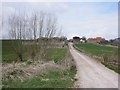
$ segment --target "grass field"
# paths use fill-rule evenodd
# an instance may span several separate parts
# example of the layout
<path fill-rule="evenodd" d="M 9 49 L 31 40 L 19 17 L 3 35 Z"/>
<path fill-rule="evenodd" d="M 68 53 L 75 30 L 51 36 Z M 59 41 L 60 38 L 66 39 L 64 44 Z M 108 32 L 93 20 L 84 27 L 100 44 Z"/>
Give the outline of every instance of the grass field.
<path fill-rule="evenodd" d="M 17 41 L 7 40 L 2 40 L 2 61 L 11 62 L 18 59 L 18 58 L 14 51 L 14 47 L 17 48 L 18 48 L 17 45 L 18 42 Z"/>
<path fill-rule="evenodd" d="M 119 65 L 118 61 L 117 57 L 118 59 L 118 48 L 114 47 L 105 46 L 93 44 L 83 43 L 81 44 L 75 44 L 74 47 L 80 51 L 84 52 L 92 56 L 102 57 L 100 58 L 104 59 L 100 62 L 103 64 L 107 67 L 113 70 L 118 73 L 120 73 L 120 68 L 117 66 Z"/>
<path fill-rule="evenodd" d="M 99 56 L 101 56 L 105 54 L 109 56 L 112 56 L 117 53 L 118 49 L 114 47 L 105 46 L 92 44 L 84 43 L 82 44 L 75 44 L 76 47 L 80 49 L 80 50 L 92 55 Z M 115 52 L 116 52 L 116 53 L 115 54 Z"/>
<path fill-rule="evenodd" d="M 68 70 L 60 71 L 51 71 L 44 73 L 39 74 L 32 78 L 24 81 L 23 82 L 19 81 L 10 81 L 6 83 L 5 82 L 3 88 L 64 88 L 73 87 L 75 79 L 74 78 L 76 73 L 76 69 L 75 68 L 70 71 Z"/>
<path fill-rule="evenodd" d="M 10 81 L 8 80 L 7 82 L 3 82 L 3 88 L 64 88 L 73 87 L 75 79 L 74 78 L 76 73 L 76 69 L 75 67 L 71 67 L 73 68 L 69 70 L 66 69 L 62 71 L 61 70 L 59 71 L 50 71 L 42 73 L 39 73 L 39 74 L 32 77 L 21 82 L 19 79 L 19 81 L 17 80 L 10 80 Z M 14 50 L 13 52 L 14 47 L 13 46 L 17 47 L 16 48 L 20 49 L 17 44 L 18 43 L 17 41 L 13 41 L 13 43 L 12 42 L 8 40 L 9 41 L 3 41 L 2 45 L 3 45 L 2 49 L 3 61 L 8 62 L 10 62 L 18 59 L 17 55 L 16 57 Z M 46 51 L 46 58 L 48 61 L 55 60 L 53 61 L 57 62 L 61 60 L 64 60 L 66 56 L 66 54 L 68 50 L 67 48 L 48 48 Z M 24 53 L 26 53 L 29 51 L 24 51 Z M 14 45 L 12 44 L 14 43 Z"/>
<path fill-rule="evenodd" d="M 2 43 L 2 61 L 5 62 L 10 62 L 19 60 L 18 56 L 17 56 L 15 51 L 17 48 L 18 51 L 22 50 L 23 54 L 23 56 L 26 62 L 26 58 L 30 56 L 31 48 L 31 46 L 30 45 L 26 46 L 22 46 L 22 49 L 19 44 L 21 42 L 17 41 L 7 40 L 3 40 Z M 48 48 L 46 51 L 46 59 L 49 60 L 54 60 L 56 62 L 58 60 L 64 59 L 65 56 L 67 52 L 67 49 L 65 48 Z"/>
<path fill-rule="evenodd" d="M 57 64 L 57 61 L 64 59 L 65 59 L 66 54 L 67 52 L 67 48 L 48 48 L 46 52 L 46 56 L 47 60 L 54 60 Z"/>
<path fill-rule="evenodd" d="M 20 41 L 16 40 L 2 40 L 2 61 L 5 62 L 10 62 L 19 60 L 19 58 L 17 54 L 19 52 L 24 52 L 22 53 L 23 55 L 24 60 L 26 56 L 27 58 L 26 54 L 27 56 L 30 51 L 27 50 L 30 50 L 30 47 L 26 46 L 28 47 L 24 46 L 22 46 Z"/>

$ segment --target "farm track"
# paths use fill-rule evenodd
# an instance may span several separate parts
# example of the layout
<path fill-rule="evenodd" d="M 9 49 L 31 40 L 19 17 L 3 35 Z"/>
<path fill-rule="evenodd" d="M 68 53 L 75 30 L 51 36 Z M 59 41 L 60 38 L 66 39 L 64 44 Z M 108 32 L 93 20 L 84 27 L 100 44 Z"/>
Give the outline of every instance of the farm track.
<path fill-rule="evenodd" d="M 87 56 L 73 48 L 72 43 L 69 43 L 69 45 L 70 51 L 76 63 L 77 69 L 77 76 L 80 89 L 81 88 L 118 88 L 118 74 L 111 70 L 107 68 L 103 65 L 100 63 L 99 63 L 93 59 Z"/>

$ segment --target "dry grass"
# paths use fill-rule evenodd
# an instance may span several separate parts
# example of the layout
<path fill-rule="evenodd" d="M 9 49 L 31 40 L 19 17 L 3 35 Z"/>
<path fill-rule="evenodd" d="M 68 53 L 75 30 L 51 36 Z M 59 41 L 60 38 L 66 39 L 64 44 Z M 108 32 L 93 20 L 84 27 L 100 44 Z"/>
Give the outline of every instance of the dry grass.
<path fill-rule="evenodd" d="M 73 58 L 69 50 L 68 50 L 65 61 L 65 63 L 64 63 L 66 68 L 70 69 L 69 70 L 76 65 L 75 64 L 75 63 Z"/>
<path fill-rule="evenodd" d="M 32 64 L 28 65 L 27 65 L 24 63 L 18 63 L 14 66 L 13 64 L 7 64 L 8 67 L 7 68 L 5 64 L 3 67 L 3 71 L 5 71 L 1 74 L 3 74 L 3 80 L 4 82 L 8 80 L 17 80 L 18 79 L 22 81 L 27 78 L 31 78 L 30 77 L 35 75 L 39 73 L 45 72 L 50 70 L 54 70 L 52 71 L 57 70 L 63 70 L 64 68 L 65 67 L 60 67 L 62 66 L 56 64 L 52 62 L 44 63 L 42 64 L 37 62 L 37 63 Z"/>

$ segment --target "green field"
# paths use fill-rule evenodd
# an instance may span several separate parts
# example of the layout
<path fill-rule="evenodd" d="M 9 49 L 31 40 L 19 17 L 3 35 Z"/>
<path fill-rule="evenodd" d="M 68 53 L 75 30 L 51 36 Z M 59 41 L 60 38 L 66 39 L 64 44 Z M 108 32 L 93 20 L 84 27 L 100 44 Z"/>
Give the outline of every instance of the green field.
<path fill-rule="evenodd" d="M 32 78 L 24 81 L 23 82 L 19 81 L 10 81 L 6 83 L 5 82 L 3 88 L 64 88 L 73 87 L 75 79 L 74 78 L 74 77 L 76 73 L 76 69 L 75 68 L 70 71 L 68 70 L 60 71 L 51 71 L 44 73 L 39 74 Z"/>
<path fill-rule="evenodd" d="M 11 62 L 17 60 L 18 58 L 16 54 L 15 53 L 14 49 L 17 48 L 18 48 L 17 45 L 18 42 L 17 41 L 7 40 L 2 40 L 2 60 L 7 62 Z"/>
<path fill-rule="evenodd" d="M 75 44 L 76 47 L 82 51 L 95 56 L 100 56 L 104 55 L 104 54 L 108 56 L 112 56 L 117 53 L 118 49 L 113 47 L 105 46 L 92 44 L 84 43 L 82 44 Z"/>
<path fill-rule="evenodd" d="M 66 54 L 67 52 L 67 48 L 49 48 L 48 50 L 47 48 L 46 55 L 47 60 L 54 60 L 56 62 L 60 60 L 65 59 Z"/>
<path fill-rule="evenodd" d="M 2 61 L 5 62 L 10 62 L 19 60 L 18 56 L 16 51 L 20 51 L 23 52 L 23 57 L 25 62 L 27 59 L 27 57 L 30 57 L 30 55 L 32 47 L 35 47 L 30 45 L 22 46 L 21 48 L 20 44 L 19 46 L 20 42 L 16 40 L 17 41 L 13 40 L 14 41 L 10 40 L 3 40 L 2 43 Z M 67 52 L 67 48 L 48 48 L 45 53 L 46 55 L 46 57 L 45 57 L 48 61 L 53 60 L 56 62 L 58 60 L 64 59 L 65 56 Z M 37 52 L 40 50 L 36 49 L 37 50 L 39 50 L 35 52 Z"/>
<path fill-rule="evenodd" d="M 2 40 L 2 61 L 5 62 L 10 62 L 19 60 L 18 53 L 21 52 L 22 52 L 24 61 L 26 60 L 26 58 L 30 52 L 31 51 L 27 51 L 30 50 L 30 46 L 23 46 L 21 45 L 21 41 L 15 40 Z"/>
<path fill-rule="evenodd" d="M 76 73 L 76 69 L 77 68 L 73 67 L 69 70 L 68 71 L 65 67 L 65 70 L 61 71 L 62 70 L 58 71 L 50 71 L 42 73 L 39 73 L 39 74 L 32 77 L 23 81 L 13 80 L 8 80 L 7 82 L 3 82 L 4 88 L 64 88 L 73 87 L 75 79 L 74 78 Z M 2 44 L 3 45 L 2 48 L 3 50 L 2 51 L 3 61 L 7 62 L 11 62 L 15 60 L 18 60 L 18 58 L 16 54 L 15 53 L 13 45 L 14 46 L 15 46 L 18 50 L 21 49 L 18 44 L 20 42 L 16 41 L 12 41 L 6 40 L 8 41 L 3 41 Z M 60 61 L 65 59 L 68 49 L 66 48 L 48 48 L 45 53 L 46 55 L 45 54 L 45 59 L 47 59 L 49 61 L 54 60 L 55 62 L 56 63 Z M 25 49 L 24 54 L 24 55 L 28 56 L 25 54 L 30 52 L 30 50 L 28 46 L 27 47 L 23 47 L 23 48 L 27 48 L 29 49 Z"/>
<path fill-rule="evenodd" d="M 120 73 L 120 68 L 118 66 L 119 62 L 118 64 L 118 58 L 117 60 L 118 56 L 118 48 L 114 47 L 100 45 L 85 43 L 81 43 L 79 44 L 75 44 L 74 47 L 80 51 L 81 51 L 88 54 L 92 56 L 96 56 L 101 58 L 102 59 L 101 62 L 103 64 L 107 67 L 113 70 L 118 73 Z"/>

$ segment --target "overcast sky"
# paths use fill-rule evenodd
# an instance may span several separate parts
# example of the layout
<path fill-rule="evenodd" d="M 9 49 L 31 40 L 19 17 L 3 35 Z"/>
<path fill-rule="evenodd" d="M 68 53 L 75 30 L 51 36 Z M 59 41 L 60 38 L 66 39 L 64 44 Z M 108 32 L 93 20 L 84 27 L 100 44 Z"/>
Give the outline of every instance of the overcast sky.
<path fill-rule="evenodd" d="M 58 22 L 61 27 L 62 25 L 62 29 L 63 35 L 67 36 L 67 38 L 71 38 L 74 36 L 80 36 L 78 37 L 86 36 L 87 38 L 92 37 L 96 37 L 98 36 L 103 37 L 107 39 L 117 38 L 118 36 L 118 3 L 116 2 L 78 2 L 44 2 L 46 3 L 42 2 L 21 2 L 5 2 L 7 3 L 2 3 L 2 13 L 4 20 L 12 13 L 13 13 L 16 11 L 26 11 L 29 13 L 35 11 L 39 11 L 41 10 L 53 13 L 58 17 Z M 4 38 L 8 38 L 8 32 L 7 25 L 3 25 L 6 27 L 3 27 L 2 32 L 2 37 L 0 35 L 0 38 Z"/>

